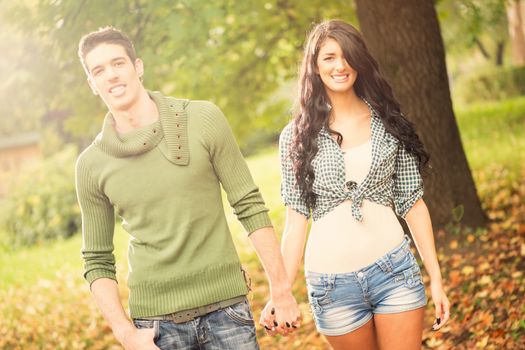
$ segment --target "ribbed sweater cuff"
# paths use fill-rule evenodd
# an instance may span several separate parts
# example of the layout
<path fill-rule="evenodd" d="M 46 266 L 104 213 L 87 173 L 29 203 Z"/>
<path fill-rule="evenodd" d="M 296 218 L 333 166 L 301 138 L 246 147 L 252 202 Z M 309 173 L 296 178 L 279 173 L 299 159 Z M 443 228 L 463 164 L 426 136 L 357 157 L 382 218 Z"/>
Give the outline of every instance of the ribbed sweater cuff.
<path fill-rule="evenodd" d="M 93 270 L 85 274 L 85 278 L 89 284 L 90 288 L 92 283 L 96 280 L 100 278 L 108 278 L 117 281 L 116 274 L 106 270 Z"/>
<path fill-rule="evenodd" d="M 266 227 L 273 226 L 268 214 L 267 211 L 264 211 L 246 218 L 240 219 L 240 221 L 243 226 L 248 233 L 248 235 L 261 228 Z"/>

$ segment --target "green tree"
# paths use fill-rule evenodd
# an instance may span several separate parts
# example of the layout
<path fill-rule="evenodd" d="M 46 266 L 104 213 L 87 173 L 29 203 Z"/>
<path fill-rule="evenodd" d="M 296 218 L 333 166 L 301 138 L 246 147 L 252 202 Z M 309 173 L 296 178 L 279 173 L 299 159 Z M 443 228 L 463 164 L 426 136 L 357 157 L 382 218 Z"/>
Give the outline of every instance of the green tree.
<path fill-rule="evenodd" d="M 245 146 L 250 136 L 263 133 L 273 136 L 289 117 L 289 94 L 274 94 L 283 83 L 295 77 L 304 39 L 311 24 L 324 18 L 337 17 L 352 21 L 354 12 L 348 1 L 331 1 L 311 0 L 306 7 L 300 0 L 244 1 L 225 0 L 212 2 L 203 0 L 181 1 L 84 1 L 80 2 L 62 1 L 25 1 L 6 5 L 5 19 L 25 32 L 45 39 L 47 51 L 52 52 L 53 62 L 48 68 L 60 91 L 55 93 L 61 108 L 73 111 L 73 116 L 66 125 L 69 131 L 79 136 L 94 136 L 104 109 L 97 98 L 93 97 L 85 84 L 85 77 L 76 55 L 76 48 L 81 35 L 106 25 L 115 25 L 129 34 L 146 66 L 145 85 L 175 96 L 198 99 L 210 99 L 219 105 L 228 117 L 241 144 Z"/>

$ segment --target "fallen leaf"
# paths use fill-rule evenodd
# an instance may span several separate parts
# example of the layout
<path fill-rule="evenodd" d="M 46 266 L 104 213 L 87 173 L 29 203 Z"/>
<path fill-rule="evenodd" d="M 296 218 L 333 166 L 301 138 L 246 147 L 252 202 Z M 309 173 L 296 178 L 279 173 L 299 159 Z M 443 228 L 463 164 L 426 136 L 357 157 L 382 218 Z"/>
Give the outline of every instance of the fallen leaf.
<path fill-rule="evenodd" d="M 468 265 L 464 267 L 463 268 L 461 272 L 465 275 L 468 275 L 466 276 L 473 274 L 475 270 L 473 266 L 468 266 Z"/>

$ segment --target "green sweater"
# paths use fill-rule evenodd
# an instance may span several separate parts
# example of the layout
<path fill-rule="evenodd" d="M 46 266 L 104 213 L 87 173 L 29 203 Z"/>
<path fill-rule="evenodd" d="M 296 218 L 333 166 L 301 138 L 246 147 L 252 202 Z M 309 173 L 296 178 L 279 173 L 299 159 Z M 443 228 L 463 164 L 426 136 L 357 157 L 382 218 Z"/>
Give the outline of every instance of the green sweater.
<path fill-rule="evenodd" d="M 109 112 L 105 119 L 102 131 L 95 140 L 78 158 L 76 168 L 76 187 L 82 215 L 84 277 L 90 283 L 99 278 L 116 279 L 113 239 L 116 212 L 122 219 L 123 227 L 130 235 L 128 250 L 129 275 L 128 280 L 130 317 L 135 318 L 161 315 L 208 304 L 246 294 L 247 290 L 240 264 L 225 217 L 221 196 L 221 183 L 236 215 L 248 233 L 271 224 L 261 195 L 238 148 L 231 130 L 221 110 L 210 102 L 180 100 L 164 96 L 157 92 L 148 92 L 159 108 L 160 118 L 153 124 L 123 135 L 116 134 L 113 116 Z"/>

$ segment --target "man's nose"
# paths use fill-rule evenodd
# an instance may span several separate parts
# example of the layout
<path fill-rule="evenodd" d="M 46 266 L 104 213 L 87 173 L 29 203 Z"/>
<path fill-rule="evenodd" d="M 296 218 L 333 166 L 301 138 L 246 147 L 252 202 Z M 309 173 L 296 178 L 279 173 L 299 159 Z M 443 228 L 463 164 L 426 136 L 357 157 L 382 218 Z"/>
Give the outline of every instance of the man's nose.
<path fill-rule="evenodd" d="M 112 80 L 118 77 L 118 75 L 114 67 L 108 67 L 106 71 L 107 71 L 107 78 L 108 80 Z"/>

